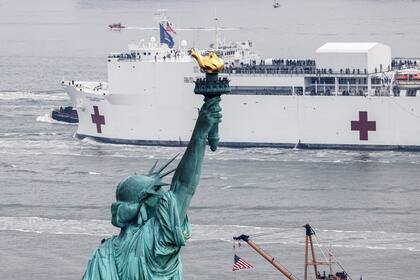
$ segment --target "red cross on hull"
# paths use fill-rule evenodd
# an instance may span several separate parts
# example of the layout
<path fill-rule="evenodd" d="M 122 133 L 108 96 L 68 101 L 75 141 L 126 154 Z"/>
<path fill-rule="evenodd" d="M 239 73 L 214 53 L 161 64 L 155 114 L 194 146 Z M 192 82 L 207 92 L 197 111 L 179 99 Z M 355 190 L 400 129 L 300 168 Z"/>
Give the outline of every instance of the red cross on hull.
<path fill-rule="evenodd" d="M 100 115 L 99 112 L 98 106 L 93 106 L 94 112 L 94 114 L 91 114 L 92 122 L 92 123 L 96 124 L 97 133 L 102 133 L 101 126 L 101 125 L 105 125 L 105 119 L 104 115 Z"/>
<path fill-rule="evenodd" d="M 359 131 L 359 139 L 362 141 L 367 141 L 368 139 L 368 132 L 371 131 L 376 131 L 376 121 L 368 121 L 368 112 L 366 111 L 359 111 L 359 120 L 357 121 L 351 121 L 351 130 L 354 131 Z"/>

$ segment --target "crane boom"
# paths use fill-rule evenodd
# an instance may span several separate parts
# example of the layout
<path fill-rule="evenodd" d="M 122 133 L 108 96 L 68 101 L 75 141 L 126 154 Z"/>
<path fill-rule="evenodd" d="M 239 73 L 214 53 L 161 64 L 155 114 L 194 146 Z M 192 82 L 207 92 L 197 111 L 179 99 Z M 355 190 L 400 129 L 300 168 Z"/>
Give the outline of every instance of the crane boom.
<path fill-rule="evenodd" d="M 249 236 L 243 234 L 237 237 L 233 237 L 234 240 L 241 240 L 245 242 L 259 254 L 264 258 L 279 271 L 288 279 L 291 280 L 297 280 L 292 274 L 273 257 L 268 254 L 255 243 L 249 239 Z"/>
<path fill-rule="evenodd" d="M 309 224 L 307 224 L 303 227 L 306 229 L 305 255 L 304 272 L 304 276 L 303 280 L 313 279 L 320 280 L 350 280 L 352 279 L 343 268 L 339 262 L 334 257 L 331 252 L 329 252 L 330 258 L 327 259 L 326 255 L 320 246 L 320 242 L 315 232 Z M 297 278 L 276 260 L 257 245 L 257 244 L 250 240 L 249 236 L 243 234 L 237 237 L 233 237 L 234 240 L 239 241 L 244 241 L 253 249 L 265 259 L 288 279 L 291 280 L 297 280 Z M 321 251 L 326 261 L 317 261 L 315 251 L 315 245 L 318 245 L 319 250 Z M 325 270 L 321 276 L 319 266 L 329 266 L 329 274 L 327 275 Z M 337 272 L 332 270 L 332 263 L 337 265 L 343 270 Z M 314 278 L 308 276 L 310 267 L 313 267 Z M 330 260 L 332 255 L 335 260 Z M 315 240 L 316 244 L 313 244 Z"/>

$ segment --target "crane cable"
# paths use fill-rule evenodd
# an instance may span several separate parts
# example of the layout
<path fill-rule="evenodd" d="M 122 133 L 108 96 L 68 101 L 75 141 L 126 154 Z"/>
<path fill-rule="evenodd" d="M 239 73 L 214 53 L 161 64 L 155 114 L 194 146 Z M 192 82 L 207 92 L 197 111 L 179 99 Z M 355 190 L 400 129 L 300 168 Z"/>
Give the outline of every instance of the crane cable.
<path fill-rule="evenodd" d="M 350 276 L 344 268 L 338 261 L 336 257 L 333 253 L 332 250 L 328 250 L 329 254 L 333 257 L 334 263 L 336 263 L 347 275 L 350 280 L 352 280 L 351 276 Z M 318 247 L 326 260 L 328 263 L 328 260 L 322 248 L 323 246 L 323 244 L 320 239 L 317 235 L 316 233 L 314 234 Z"/>

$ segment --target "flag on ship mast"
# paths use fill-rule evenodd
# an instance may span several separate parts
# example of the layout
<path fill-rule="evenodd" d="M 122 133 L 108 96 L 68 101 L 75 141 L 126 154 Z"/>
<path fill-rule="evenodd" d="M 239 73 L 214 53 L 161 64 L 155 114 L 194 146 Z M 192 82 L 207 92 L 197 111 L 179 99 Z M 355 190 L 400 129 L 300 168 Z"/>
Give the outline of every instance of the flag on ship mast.
<path fill-rule="evenodd" d="M 174 41 L 172 37 L 169 33 L 164 27 L 162 23 L 159 24 L 160 28 L 160 43 L 163 44 L 167 44 L 169 48 L 171 48 L 172 49 L 174 45 Z"/>
<path fill-rule="evenodd" d="M 234 271 L 242 269 L 252 269 L 253 267 L 252 265 L 241 258 L 235 254 L 234 257 L 233 271 Z"/>
<path fill-rule="evenodd" d="M 166 23 L 166 31 L 171 32 L 176 35 L 176 31 L 175 30 L 172 22 L 168 21 Z"/>

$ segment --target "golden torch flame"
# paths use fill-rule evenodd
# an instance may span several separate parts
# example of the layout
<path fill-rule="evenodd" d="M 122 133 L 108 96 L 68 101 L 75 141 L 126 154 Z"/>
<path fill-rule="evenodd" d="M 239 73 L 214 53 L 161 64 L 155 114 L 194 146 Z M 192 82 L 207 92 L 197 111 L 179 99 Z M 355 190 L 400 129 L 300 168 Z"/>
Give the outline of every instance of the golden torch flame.
<path fill-rule="evenodd" d="M 224 69 L 224 63 L 223 59 L 219 58 L 214 52 L 210 52 L 208 56 L 204 56 L 204 57 L 198 52 L 194 49 L 191 49 L 191 56 L 196 60 L 199 65 L 201 69 L 207 73 L 217 73 Z"/>

